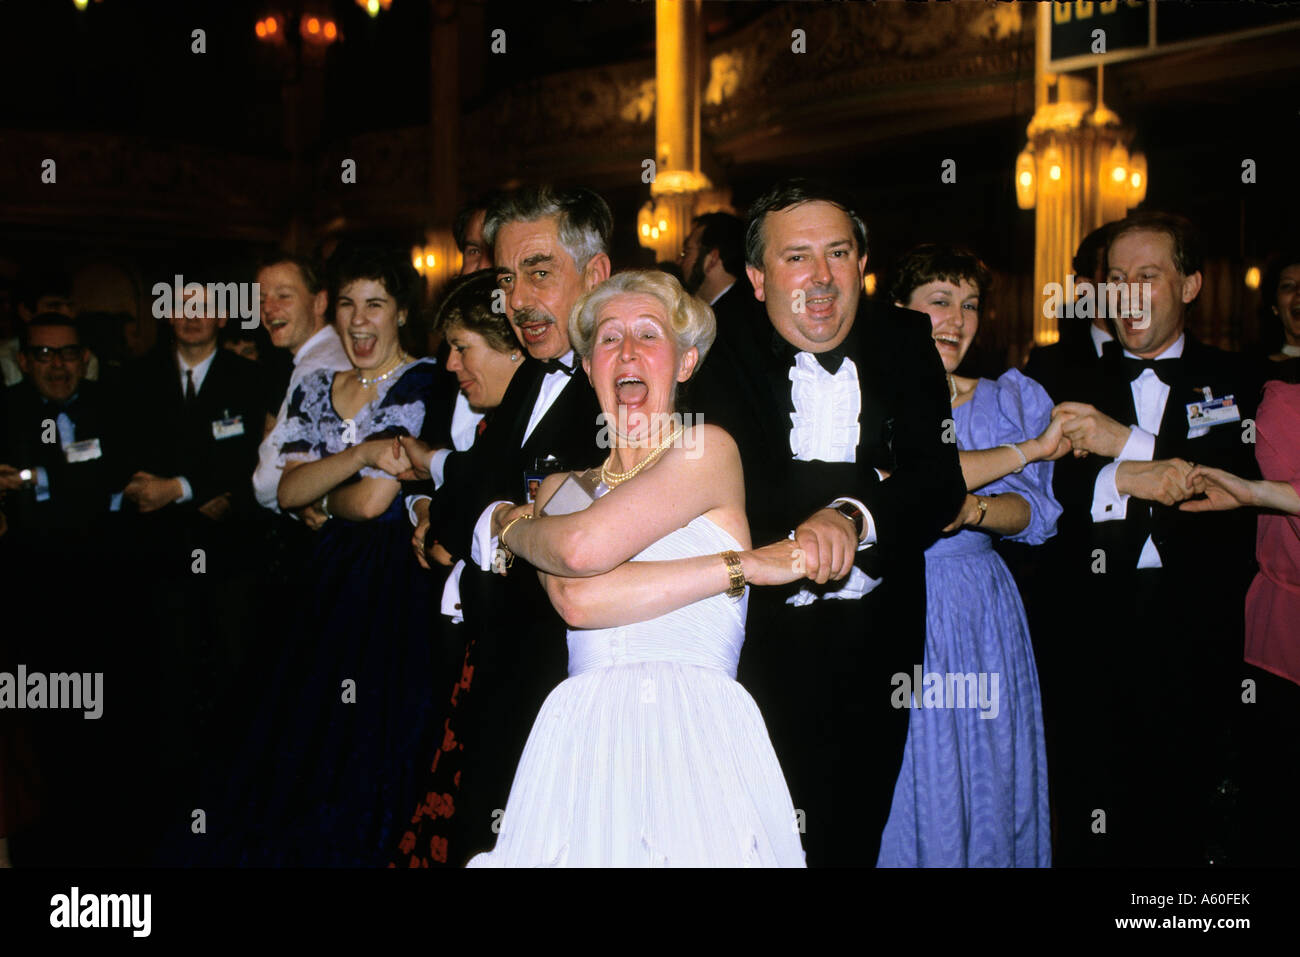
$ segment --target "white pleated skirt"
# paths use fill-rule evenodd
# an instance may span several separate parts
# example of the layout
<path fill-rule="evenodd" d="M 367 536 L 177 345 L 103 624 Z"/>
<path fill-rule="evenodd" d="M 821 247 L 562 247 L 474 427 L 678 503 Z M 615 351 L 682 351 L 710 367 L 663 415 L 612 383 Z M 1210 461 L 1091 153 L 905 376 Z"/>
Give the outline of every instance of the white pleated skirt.
<path fill-rule="evenodd" d="M 718 669 L 665 661 L 624 663 L 591 671 L 566 679 L 548 696 L 535 723 L 518 766 L 494 850 L 471 859 L 470 867 L 680 867 L 805 866 L 798 823 L 789 792 L 758 708 L 744 687 Z"/>

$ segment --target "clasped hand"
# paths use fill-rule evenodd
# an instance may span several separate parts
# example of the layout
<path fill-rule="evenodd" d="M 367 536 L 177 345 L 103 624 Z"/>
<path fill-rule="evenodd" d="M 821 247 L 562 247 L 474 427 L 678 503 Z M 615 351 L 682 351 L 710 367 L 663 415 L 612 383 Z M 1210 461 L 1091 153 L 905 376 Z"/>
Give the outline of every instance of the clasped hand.
<path fill-rule="evenodd" d="M 845 578 L 850 574 L 859 543 L 854 522 L 833 508 L 823 508 L 816 512 L 796 528 L 794 541 L 797 548 L 802 550 L 804 577 L 819 584 Z"/>
<path fill-rule="evenodd" d="M 1076 458 L 1091 453 L 1113 459 L 1120 455 L 1130 435 L 1130 429 L 1087 403 L 1073 402 L 1062 402 L 1053 409 L 1053 422 L 1059 413 L 1070 417 L 1063 423 L 1062 434 L 1071 443 Z"/>
<path fill-rule="evenodd" d="M 143 514 L 156 511 L 179 499 L 183 493 L 179 480 L 173 478 L 165 479 L 143 471 L 136 471 L 124 488 L 123 494 L 126 499 L 136 504 L 138 511 Z"/>

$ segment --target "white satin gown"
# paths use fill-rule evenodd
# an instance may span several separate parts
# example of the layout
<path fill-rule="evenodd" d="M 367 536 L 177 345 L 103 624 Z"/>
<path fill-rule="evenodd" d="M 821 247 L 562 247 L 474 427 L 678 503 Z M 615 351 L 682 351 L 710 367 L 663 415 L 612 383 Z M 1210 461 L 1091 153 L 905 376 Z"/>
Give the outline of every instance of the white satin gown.
<path fill-rule="evenodd" d="M 471 859 L 469 866 L 676 867 L 804 866 L 798 823 L 784 777 L 756 703 L 734 677 L 743 642 L 748 591 L 739 601 L 720 594 L 648 621 L 623 627 L 568 631 L 569 675 L 545 700 L 518 765 L 494 850 Z M 634 561 L 669 560 L 740 549 L 738 542 L 702 515 L 644 550 Z"/>

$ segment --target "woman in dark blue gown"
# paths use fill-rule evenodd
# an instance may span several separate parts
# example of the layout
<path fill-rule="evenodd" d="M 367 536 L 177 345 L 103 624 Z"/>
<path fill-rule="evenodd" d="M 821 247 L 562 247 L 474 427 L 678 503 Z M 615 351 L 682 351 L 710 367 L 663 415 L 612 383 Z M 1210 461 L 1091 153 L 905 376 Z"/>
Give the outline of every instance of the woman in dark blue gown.
<path fill-rule="evenodd" d="M 300 631 L 292 638 L 249 745 L 262 758 L 245 767 L 232 792 L 242 807 L 244 830 L 226 858 L 254 865 L 375 866 L 385 864 L 414 799 L 416 774 L 430 752 L 435 658 L 429 623 L 433 609 L 428 579 L 409 549 L 410 529 L 396 474 L 411 469 L 397 436 L 410 435 L 427 439 L 446 428 L 425 414 L 437 367 L 431 359 L 412 359 L 401 346 L 401 330 L 414 312 L 419 279 L 402 254 L 345 248 L 331 262 L 331 294 L 337 328 L 353 368 L 336 374 L 325 369 L 305 379 L 290 399 L 279 498 L 282 509 L 316 508 L 329 517 L 320 531 L 306 577 L 313 584 L 310 593 L 284 597 L 301 608 Z"/>

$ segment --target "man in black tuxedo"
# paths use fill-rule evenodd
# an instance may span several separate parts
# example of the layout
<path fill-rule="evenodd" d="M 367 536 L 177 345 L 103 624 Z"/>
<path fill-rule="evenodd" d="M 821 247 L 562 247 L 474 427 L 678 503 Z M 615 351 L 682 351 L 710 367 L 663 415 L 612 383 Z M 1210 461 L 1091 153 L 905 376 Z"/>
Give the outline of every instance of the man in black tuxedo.
<path fill-rule="evenodd" d="M 1108 319 L 1108 302 L 1102 284 L 1107 277 L 1106 249 L 1115 224 L 1110 222 L 1091 232 L 1081 241 L 1072 260 L 1074 300 L 1071 304 L 1071 316 L 1066 316 L 1063 302 L 1058 319 L 1060 341 L 1049 345 L 1036 347 L 1031 351 L 1023 373 L 1038 382 L 1056 402 L 1062 401 L 1071 391 L 1076 391 L 1079 379 L 1088 380 L 1102 356 L 1104 344 L 1114 339 Z"/>
<path fill-rule="evenodd" d="M 5 597 L 0 642 L 0 669 L 8 671 L 23 663 L 30 673 L 99 673 L 100 707 L 93 720 L 84 720 L 82 711 L 48 712 L 29 724 L 34 761 L 7 768 L 22 792 L 33 792 L 36 813 L 31 830 L 15 840 L 15 858 L 21 864 L 106 864 L 113 860 L 106 847 L 117 835 L 103 829 L 70 832 L 66 822 L 81 811 L 85 781 L 106 779 L 119 771 L 115 757 L 138 742 L 130 721 L 132 646 L 121 637 L 132 633 L 127 571 L 118 554 L 123 536 L 111 525 L 113 504 L 125 482 L 118 417 L 99 383 L 84 379 L 89 357 L 74 320 L 61 313 L 43 313 L 22 325 L 17 359 L 24 377 L 0 396 L 0 535 L 0 579 Z M 118 824 L 126 799 L 121 789 L 109 789 L 100 810 Z"/>
<path fill-rule="evenodd" d="M 139 360 L 125 375 L 124 422 L 129 434 L 127 456 L 133 473 L 125 489 L 133 539 L 140 552 L 139 562 L 152 585 L 149 595 L 156 630 L 157 718 L 165 783 L 181 788 L 208 758 L 201 749 L 222 743 L 217 706 L 234 699 L 223 691 L 232 683 L 243 657 L 243 641 L 254 630 L 248 616 L 252 570 L 247 520 L 257 509 L 251 482 L 267 412 L 265 392 L 255 364 L 217 345 L 218 331 L 228 320 L 198 291 L 169 310 L 175 343 Z"/>
<path fill-rule="evenodd" d="M 737 436 L 745 472 L 747 509 L 756 543 L 794 535 L 803 551 L 810 580 L 789 589 L 754 590 L 739 677 L 758 701 L 790 787 L 809 865 L 874 866 L 905 743 L 908 711 L 892 705 L 896 674 L 909 674 L 922 659 L 925 633 L 924 550 L 956 514 L 966 495 L 955 444 L 944 442 L 945 421 L 951 417 L 949 394 L 927 316 L 861 298 L 867 255 L 865 226 L 847 198 L 820 184 L 795 179 L 775 186 L 751 207 L 746 238 L 747 271 L 758 300 L 764 304 L 773 332 L 762 350 L 738 336 L 735 344 L 748 354 L 746 376 L 756 384 L 753 422 Z"/>
<path fill-rule="evenodd" d="M 518 759 L 545 696 L 567 675 L 565 624 L 554 611 L 531 568 L 519 562 L 504 577 L 491 571 L 496 544 L 492 531 L 494 512 L 506 512 L 509 503 L 528 500 L 527 476 L 565 469 L 584 470 L 599 463 L 606 453 L 597 446 L 600 408 L 587 377 L 577 364 L 568 335 L 568 316 L 579 298 L 610 275 L 608 245 L 613 220 L 605 200 L 587 189 L 524 188 L 495 200 L 487 212 L 484 237 L 493 250 L 505 311 L 528 355 L 474 445 L 466 453 L 434 452 L 429 466 L 439 490 L 428 540 L 438 540 L 454 558 L 468 563 L 458 583 L 464 618 L 474 642 L 473 716 L 457 728 L 466 742 L 466 761 L 456 813 L 457 857 L 492 848 Z"/>
<path fill-rule="evenodd" d="M 98 570 L 98 562 L 89 559 L 104 547 L 103 535 L 115 492 L 120 492 L 127 478 L 122 473 L 122 450 L 117 421 L 99 384 L 84 379 L 89 353 L 81 342 L 75 321 L 60 313 L 39 314 L 21 329 L 18 362 L 25 377 L 6 391 L 4 432 L 0 437 L 0 489 L 7 493 L 3 506 L 9 525 L 7 546 L 67 568 L 75 566 Z"/>
<path fill-rule="evenodd" d="M 1237 512 L 1189 513 L 1177 506 L 1194 495 L 1186 480 L 1194 463 L 1216 466 L 1250 478 L 1258 476 L 1250 433 L 1262 379 L 1250 358 L 1204 346 L 1185 332 L 1186 317 L 1202 286 L 1200 244 L 1189 223 L 1167 214 L 1139 211 L 1116 225 L 1107 249 L 1109 283 L 1140 284 L 1115 320 L 1118 341 L 1109 344 L 1096 372 L 1059 408 L 1075 414 L 1065 431 L 1079 456 L 1058 462 L 1057 494 L 1062 505 L 1056 609 L 1072 652 L 1048 686 L 1057 689 L 1058 762 L 1053 766 L 1058 817 L 1059 862 L 1186 866 L 1231 860 L 1228 807 L 1233 799 L 1229 730 L 1242 705 L 1243 600 L 1253 573 L 1253 516 Z"/>

